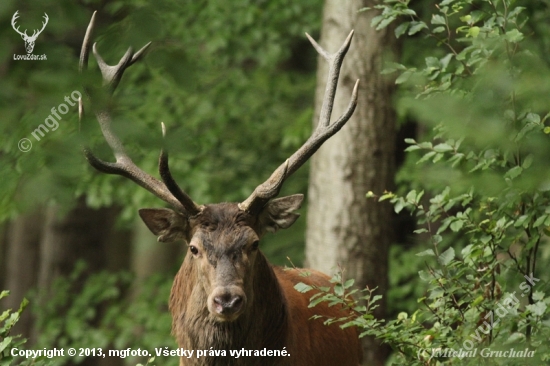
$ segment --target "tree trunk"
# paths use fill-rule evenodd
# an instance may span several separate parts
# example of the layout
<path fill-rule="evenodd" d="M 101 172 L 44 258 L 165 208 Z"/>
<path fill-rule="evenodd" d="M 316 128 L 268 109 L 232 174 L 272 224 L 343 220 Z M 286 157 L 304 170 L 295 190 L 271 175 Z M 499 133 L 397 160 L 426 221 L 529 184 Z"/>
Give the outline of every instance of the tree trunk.
<path fill-rule="evenodd" d="M 92 209 L 86 205 L 85 198 L 81 197 L 75 207 L 69 213 L 62 213 L 59 206 L 51 206 L 46 210 L 43 233 L 40 245 L 40 259 L 38 287 L 40 295 L 40 301 L 45 303 L 52 295 L 52 285 L 56 278 L 69 276 L 75 270 L 75 264 L 82 259 L 87 265 L 84 274 L 77 282 L 72 284 L 71 290 L 76 294 L 80 292 L 86 278 L 91 274 L 107 268 L 109 264 L 113 267 L 118 268 L 128 264 L 130 259 L 109 261 L 109 252 L 111 252 L 111 257 L 116 255 L 116 249 L 106 247 L 110 245 L 121 245 L 117 243 L 113 243 L 110 239 L 119 209 L 115 207 Z M 83 366 L 97 365 L 104 361 L 103 359 L 87 358 L 79 364 Z M 123 360 L 110 358 L 105 364 L 112 365 L 120 365 Z M 34 337 L 39 338 L 39 330 L 34 329 Z M 126 243 L 122 248 L 130 248 Z M 130 257 L 127 250 L 125 256 Z"/>
<path fill-rule="evenodd" d="M 60 214 L 58 206 L 50 206 L 46 213 L 45 225 L 41 243 L 39 285 L 40 290 L 48 290 L 56 277 L 67 276 L 73 272 L 75 263 L 79 260 L 84 260 L 87 264 L 87 273 L 96 272 L 107 267 L 106 243 L 108 239 L 116 218 L 117 208 L 103 208 L 96 210 L 86 207 L 85 198 L 80 198 L 75 208 L 65 215 Z"/>
<path fill-rule="evenodd" d="M 355 278 L 357 287 L 378 287 L 377 294 L 385 295 L 387 287 L 388 249 L 392 241 L 392 210 L 390 205 L 366 199 L 365 195 L 369 191 L 379 194 L 392 189 L 395 167 L 395 117 L 391 105 L 391 94 L 394 83 L 381 75 L 383 54 L 391 52 L 395 44 L 393 32 L 389 29 L 377 31 L 370 27 L 374 11 L 358 12 L 361 8 L 373 5 L 372 1 L 350 1 L 326 0 L 324 9 L 321 45 L 330 52 L 337 51 L 352 28 L 355 35 L 343 65 L 333 111 L 333 120 L 339 117 L 347 107 L 355 80 L 360 79 L 358 106 L 353 116 L 344 128 L 328 141 L 312 158 L 309 187 L 308 224 L 306 236 L 306 265 L 329 274 L 336 272 L 338 264 L 345 268 L 345 278 Z M 387 355 L 386 349 L 373 339 L 366 338 L 363 343 L 365 365 L 383 365 Z M 324 59 L 319 59 L 314 124 L 318 122 L 329 66 Z M 384 317 L 385 305 L 384 299 L 374 314 L 378 317 Z"/>
<path fill-rule="evenodd" d="M 10 295 L 6 300 L 6 307 L 14 310 L 18 309 L 21 302 L 31 288 L 36 287 L 38 276 L 38 264 L 39 244 L 42 226 L 43 213 L 39 210 L 33 213 L 21 216 L 10 223 L 6 242 L 6 271 L 4 288 L 10 290 Z M 12 330 L 12 334 L 21 334 L 25 337 L 30 337 L 32 332 L 33 321 L 30 310 L 28 309 L 22 313 L 21 318 Z"/>

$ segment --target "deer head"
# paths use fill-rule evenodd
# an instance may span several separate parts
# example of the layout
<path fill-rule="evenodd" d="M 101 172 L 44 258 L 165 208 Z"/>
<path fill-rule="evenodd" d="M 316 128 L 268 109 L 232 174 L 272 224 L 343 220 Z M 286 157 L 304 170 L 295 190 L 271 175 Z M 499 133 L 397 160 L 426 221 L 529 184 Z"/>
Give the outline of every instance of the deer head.
<path fill-rule="evenodd" d="M 37 38 L 41 33 L 44 29 L 47 24 L 49 19 L 46 13 L 44 15 L 44 21 L 40 30 L 34 30 L 31 36 L 26 35 L 27 29 L 23 32 L 19 31 L 19 25 L 16 29 L 16 20 L 19 16 L 17 10 L 12 18 L 11 23 L 14 30 L 19 34 L 20 34 L 25 43 L 26 53 L 32 53 Z"/>
<path fill-rule="evenodd" d="M 288 228 L 297 220 L 299 214 L 295 212 L 301 205 L 303 198 L 301 194 L 276 198 L 285 180 L 309 159 L 323 143 L 341 129 L 353 114 L 357 101 L 358 81 L 356 82 L 348 108 L 338 120 L 330 124 L 330 119 L 341 66 L 353 36 L 353 30 L 336 53 L 331 55 L 306 34 L 314 47 L 331 65 L 319 123 L 312 135 L 301 147 L 276 169 L 266 181 L 256 187 L 250 196 L 240 203 L 226 203 L 199 205 L 175 182 L 169 168 L 167 151 L 162 147 L 159 159 L 160 180 L 146 173 L 136 166 L 127 154 L 122 143 L 112 130 L 108 106 L 91 104 L 104 136 L 113 151 L 116 162 L 105 162 L 94 155 L 89 148 L 84 147 L 84 154 L 90 164 L 101 172 L 120 175 L 130 179 L 170 205 L 174 209 L 140 209 L 139 214 L 147 226 L 161 242 L 183 240 L 187 242 L 189 250 L 183 266 L 200 282 L 197 286 L 212 320 L 216 322 L 228 322 L 236 320 L 248 307 L 253 300 L 252 286 L 257 261 L 266 261 L 258 252 L 260 238 L 266 233 Z M 96 44 L 93 45 L 93 52 L 102 74 L 105 85 L 110 94 L 116 88 L 125 70 L 143 55 L 150 43 L 135 53 L 130 48 L 116 66 L 107 65 L 97 51 Z M 86 68 L 95 18 L 95 12 L 87 29 L 82 47 L 80 59 L 80 71 Z M 162 135 L 167 133 L 162 123 Z M 79 104 L 82 118 L 82 100 Z"/>

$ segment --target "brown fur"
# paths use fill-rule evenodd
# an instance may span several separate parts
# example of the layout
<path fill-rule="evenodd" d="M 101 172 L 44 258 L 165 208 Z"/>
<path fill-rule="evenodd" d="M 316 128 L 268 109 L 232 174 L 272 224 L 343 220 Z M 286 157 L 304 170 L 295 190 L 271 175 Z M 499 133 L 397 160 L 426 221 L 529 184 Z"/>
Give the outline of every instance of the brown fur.
<path fill-rule="evenodd" d="M 203 264 L 216 266 L 227 253 L 231 253 L 232 247 L 250 241 L 249 236 L 259 238 L 264 230 L 261 221 L 241 211 L 233 204 L 208 205 L 199 217 L 190 221 L 191 233 L 191 243 L 199 243 L 197 237 L 204 238 L 202 250 L 208 258 L 188 253 L 173 283 L 170 299 L 170 308 L 173 320 L 173 332 L 180 348 L 191 350 L 226 350 L 226 357 L 205 356 L 180 359 L 180 365 L 190 365 L 251 366 L 255 365 L 300 366 L 355 366 L 361 363 L 361 350 L 357 332 L 354 328 L 342 330 L 336 324 L 324 326 L 321 319 L 309 320 L 315 314 L 336 317 L 344 315 L 338 306 L 328 307 L 325 302 L 313 308 L 308 308 L 309 300 L 313 293 L 302 294 L 293 288 L 299 282 L 321 286 L 330 286 L 329 277 L 315 270 L 308 270 L 312 274 L 307 277 L 300 276 L 297 269 L 287 270 L 270 265 L 262 252 L 243 249 L 242 260 L 250 265 L 242 284 L 247 298 L 246 307 L 241 315 L 234 321 L 220 321 L 213 317 L 207 306 L 208 294 Z M 265 357 L 243 356 L 236 358 L 230 356 L 229 350 L 243 350 L 249 350 L 286 350 L 290 356 L 284 357 Z M 242 264 L 238 263 L 234 266 L 240 268 Z"/>

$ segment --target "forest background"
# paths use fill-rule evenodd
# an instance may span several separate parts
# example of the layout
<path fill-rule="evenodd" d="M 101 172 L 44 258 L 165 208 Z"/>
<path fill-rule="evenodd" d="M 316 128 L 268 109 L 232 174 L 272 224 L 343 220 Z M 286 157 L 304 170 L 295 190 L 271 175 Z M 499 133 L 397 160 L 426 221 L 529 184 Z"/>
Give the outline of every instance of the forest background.
<path fill-rule="evenodd" d="M 361 258 L 342 278 L 334 262 L 328 267 L 342 291 L 328 300 L 348 302 L 353 277 L 360 288 L 378 289 L 353 306 L 357 317 L 346 322 L 364 328 L 364 335 L 386 342 L 367 358 L 377 363 L 434 364 L 452 361 L 425 350 L 465 347 L 466 340 L 496 349 L 525 348 L 536 350 L 535 357 L 526 361 L 538 366 L 549 360 L 548 277 L 550 213 L 548 97 L 550 85 L 550 1 L 473 0 L 356 2 L 278 1 L 81 1 L 3 2 L 0 6 L 0 176 L 0 287 L 11 292 L 0 301 L 3 312 L 0 334 L 0 362 L 13 363 L 7 351 L 26 339 L 28 348 L 68 347 L 139 348 L 174 347 L 167 304 L 171 282 L 187 248 L 181 243 L 158 243 L 136 216 L 137 208 L 159 206 L 158 200 L 139 187 L 119 177 L 98 174 L 85 161 L 80 146 L 88 144 L 108 161 L 111 157 L 92 118 L 80 125 L 75 106 L 40 134 L 36 130 L 73 91 L 83 92 L 77 66 L 81 42 L 92 12 L 98 10 L 97 46 L 108 63 L 115 63 L 130 44 L 135 50 L 152 40 L 147 56 L 127 72 L 116 94 L 117 130 L 137 165 L 155 175 L 161 137 L 160 122 L 167 124 L 172 171 L 196 202 L 241 201 L 310 136 L 316 114 L 316 85 L 322 85 L 322 67 L 317 65 L 317 55 L 304 36 L 306 31 L 323 44 L 329 39 L 331 5 L 351 16 L 343 20 L 344 36 L 355 27 L 356 58 L 377 56 L 358 102 L 366 106 L 378 95 L 377 107 L 391 108 L 392 112 L 356 121 L 372 127 L 377 143 L 365 143 L 366 155 L 358 154 L 350 169 L 363 172 L 378 184 L 360 186 L 349 207 L 369 207 L 360 213 L 383 219 L 338 224 L 342 233 L 357 224 L 382 233 L 380 241 L 357 239 L 331 244 L 342 251 L 338 261 L 345 269 L 348 257 Z M 331 250 L 307 241 L 305 232 L 322 232 L 327 222 L 314 221 L 306 206 L 294 227 L 265 238 L 260 248 L 276 265 L 315 265 L 315 253 Z M 310 193 L 319 165 L 334 164 L 334 158 L 321 152 L 309 177 L 307 165 L 291 177 L 280 194 L 309 193 L 316 203 L 331 199 L 350 200 L 348 192 L 336 189 L 329 194 Z M 46 12 L 50 20 L 37 39 L 33 54 L 48 56 L 44 61 L 20 61 L 13 56 L 26 54 L 23 42 L 10 23 L 18 10 L 20 30 L 40 28 Z M 525 288 L 525 297 L 509 309 L 498 326 L 484 322 L 515 291 L 524 290 L 526 277 L 539 279 Z M 98 362 L 93 357 L 57 358 L 56 364 Z M 368 31 L 380 35 L 375 50 L 364 48 Z M 379 147 L 384 174 L 369 159 Z M 177 364 L 177 358 L 158 359 L 155 364 Z M 19 318 L 18 309 L 25 296 L 30 302 Z M 518 361 L 494 358 L 484 361 L 502 364 Z M 129 358 L 130 365 L 147 360 Z M 355 179 L 344 171 L 336 176 Z"/>

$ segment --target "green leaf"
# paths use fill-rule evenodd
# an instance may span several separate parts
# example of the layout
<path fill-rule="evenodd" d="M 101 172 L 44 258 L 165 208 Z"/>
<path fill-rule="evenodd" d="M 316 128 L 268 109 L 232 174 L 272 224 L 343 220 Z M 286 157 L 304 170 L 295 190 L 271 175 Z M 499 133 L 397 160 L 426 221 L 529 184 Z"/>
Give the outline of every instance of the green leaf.
<path fill-rule="evenodd" d="M 414 69 L 409 69 L 404 72 L 396 79 L 395 83 L 397 84 L 401 84 L 405 82 L 414 74 L 416 70 Z"/>
<path fill-rule="evenodd" d="M 505 173 L 504 178 L 507 178 L 512 180 L 517 177 L 522 173 L 523 169 L 521 166 L 516 166 L 512 168 Z"/>
<path fill-rule="evenodd" d="M 414 10 L 410 9 L 405 9 L 400 12 L 404 15 L 407 15 L 416 16 L 416 12 Z"/>
<path fill-rule="evenodd" d="M 433 276 L 429 272 L 422 270 L 423 271 L 418 271 L 418 275 L 422 281 L 428 282 L 432 280 L 433 278 Z"/>
<path fill-rule="evenodd" d="M 417 253 L 416 252 L 416 256 L 422 257 L 423 256 L 435 256 L 435 253 L 433 249 L 427 249 L 427 250 Z"/>
<path fill-rule="evenodd" d="M 386 193 L 382 195 L 379 199 L 379 201 L 383 201 L 395 197 L 395 195 L 393 193 L 389 192 L 390 193 Z"/>
<path fill-rule="evenodd" d="M 517 344 L 518 342 L 522 342 L 525 340 L 525 336 L 523 333 L 515 332 L 508 336 L 504 344 Z"/>
<path fill-rule="evenodd" d="M 409 26 L 410 22 L 405 22 L 396 27 L 396 28 L 394 32 L 396 37 L 397 38 L 398 38 L 406 32 Z"/>
<path fill-rule="evenodd" d="M 417 161 L 417 165 L 418 164 L 422 163 L 428 160 L 437 154 L 437 152 L 433 151 L 429 151 L 431 152 L 426 153 L 422 158 Z"/>
<path fill-rule="evenodd" d="M 501 217 L 496 223 L 496 227 L 497 229 L 501 229 L 505 227 L 506 226 L 508 226 L 507 223 L 506 217 Z"/>
<path fill-rule="evenodd" d="M 296 290 L 302 293 L 305 293 L 313 289 L 312 287 L 306 284 L 299 282 L 301 283 L 297 283 L 294 287 Z"/>
<path fill-rule="evenodd" d="M 455 257 L 455 253 L 454 248 L 450 247 L 438 257 L 438 260 L 440 264 L 445 265 L 449 264 Z"/>
<path fill-rule="evenodd" d="M 440 67 L 440 62 L 438 58 L 434 57 L 426 57 L 425 60 L 427 67 L 433 69 L 439 69 Z"/>
<path fill-rule="evenodd" d="M 438 144 L 433 147 L 434 151 L 439 152 L 446 152 L 455 150 L 453 148 L 453 147 L 446 143 L 442 143 Z"/>
<path fill-rule="evenodd" d="M 3 339 L 1 343 L 0 341 L 0 356 L 2 353 L 8 346 L 11 342 L 12 341 L 12 337 L 7 337 Z"/>
<path fill-rule="evenodd" d="M 432 14 L 431 24 L 438 25 L 445 25 L 446 23 L 445 19 L 444 17 L 440 15 L 434 14 L 433 16 Z"/>
<path fill-rule="evenodd" d="M 479 296 L 472 302 L 471 307 L 474 307 L 482 303 L 484 299 L 484 297 L 485 296 L 481 295 Z"/>
<path fill-rule="evenodd" d="M 518 227 L 522 226 L 526 227 L 527 226 L 526 223 L 527 221 L 530 217 L 530 215 L 526 215 L 528 214 L 520 216 L 516 221 L 515 220 L 514 227 Z"/>
<path fill-rule="evenodd" d="M 417 194 L 416 190 L 413 190 L 407 193 L 405 200 L 409 202 L 416 202 L 416 198 Z"/>
<path fill-rule="evenodd" d="M 411 25 L 408 32 L 408 35 L 413 35 L 417 33 L 423 29 L 427 29 L 428 27 L 424 22 L 418 21 L 419 22 L 414 21 L 416 22 L 411 22 Z"/>
<path fill-rule="evenodd" d="M 435 287 L 437 288 L 433 288 L 430 292 L 429 298 L 433 299 L 442 297 L 444 294 L 444 289 L 440 287 Z"/>
<path fill-rule="evenodd" d="M 7 309 L 9 310 L 6 310 L 0 314 L 0 322 L 3 321 L 9 317 L 11 313 L 11 309 Z"/>
<path fill-rule="evenodd" d="M 417 229 L 413 231 L 416 234 L 420 234 L 428 232 L 428 230 L 424 228 L 419 228 L 421 229 Z"/>
<path fill-rule="evenodd" d="M 416 150 L 420 150 L 420 147 L 417 145 L 412 145 L 408 147 L 403 151 L 407 152 L 416 151 Z"/>
<path fill-rule="evenodd" d="M 539 217 L 538 217 L 536 221 L 534 222 L 533 227 L 535 227 L 535 228 L 540 226 L 545 222 L 548 217 L 548 215 L 546 214 L 544 214 Z"/>
<path fill-rule="evenodd" d="M 453 232 L 457 232 L 461 230 L 463 226 L 464 222 L 463 220 L 454 220 L 450 225 L 450 227 Z"/>
<path fill-rule="evenodd" d="M 397 213 L 401 212 L 403 210 L 404 206 L 404 201 L 401 199 L 394 204 L 394 211 Z"/>
<path fill-rule="evenodd" d="M 541 121 L 540 115 L 535 113 L 528 113 L 526 117 L 525 116 L 525 121 L 528 123 L 539 124 Z"/>
<path fill-rule="evenodd" d="M 467 35 L 473 38 L 477 38 L 480 32 L 480 28 L 478 26 L 474 26 L 470 28 Z"/>
<path fill-rule="evenodd" d="M 524 160 L 521 165 L 523 169 L 527 169 L 532 165 L 534 158 L 533 154 L 529 154 Z"/>
<path fill-rule="evenodd" d="M 397 18 L 394 16 L 390 16 L 384 19 L 376 26 L 376 30 L 380 30 L 386 27 Z"/>
<path fill-rule="evenodd" d="M 341 284 L 336 284 L 333 289 L 336 296 L 340 297 L 343 296 L 344 292 L 344 289 Z"/>
<path fill-rule="evenodd" d="M 524 37 L 522 33 L 518 30 L 517 29 L 513 29 L 513 30 L 506 32 L 505 37 L 509 42 L 517 43 L 522 41 Z"/>
<path fill-rule="evenodd" d="M 545 295 L 545 293 L 541 291 L 535 291 L 532 296 L 534 301 L 540 301 L 544 299 Z"/>
<path fill-rule="evenodd" d="M 547 305 L 542 301 L 540 301 L 536 303 L 531 305 L 527 305 L 526 308 L 528 310 L 532 313 L 537 316 L 543 316 L 547 308 Z"/>
<path fill-rule="evenodd" d="M 403 65 L 398 63 L 392 62 L 387 62 L 386 64 L 385 62 L 385 67 L 382 71 L 381 73 L 384 74 L 389 74 L 399 70 L 407 70 L 407 68 Z"/>

